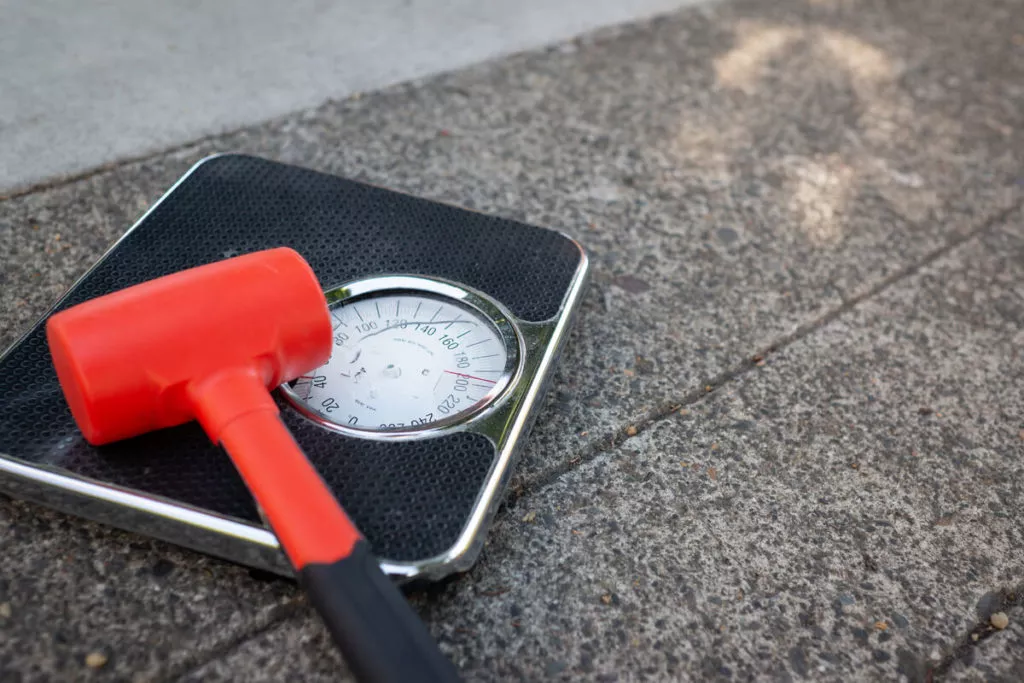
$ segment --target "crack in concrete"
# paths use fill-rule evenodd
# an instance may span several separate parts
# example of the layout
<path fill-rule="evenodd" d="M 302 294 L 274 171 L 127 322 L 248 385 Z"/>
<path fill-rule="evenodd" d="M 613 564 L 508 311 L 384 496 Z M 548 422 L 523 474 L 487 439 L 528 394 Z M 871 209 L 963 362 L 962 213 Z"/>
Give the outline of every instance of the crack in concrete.
<path fill-rule="evenodd" d="M 865 301 L 872 298 L 1001 223 L 1024 206 L 1024 201 L 1019 200 L 1008 207 L 989 216 L 973 229 L 955 237 L 918 260 L 885 277 L 866 290 L 847 299 L 839 306 L 799 326 L 791 332 L 777 339 L 735 366 L 720 373 L 680 397 L 662 402 L 661 405 L 612 432 L 592 441 L 571 457 L 519 481 L 507 495 L 505 505 L 512 505 L 525 496 L 542 491 L 566 474 L 616 448 L 682 409 L 697 404 L 710 394 L 742 376 L 763 366 L 762 360 L 788 347 L 829 324 Z"/>
<path fill-rule="evenodd" d="M 1012 588 L 1003 588 L 996 591 L 998 599 L 988 604 L 987 608 L 983 610 L 977 623 L 962 636 L 959 640 L 938 663 L 925 669 L 925 674 L 920 680 L 930 683 L 947 674 L 955 664 L 969 656 L 972 650 L 989 638 L 1001 632 L 990 624 L 990 619 L 993 613 L 1017 607 L 1024 607 L 1024 582 Z"/>
<path fill-rule="evenodd" d="M 275 605 L 255 620 L 254 626 L 208 649 L 196 648 L 188 658 L 180 664 L 171 667 L 155 680 L 170 681 L 179 681 L 186 678 L 212 661 L 230 654 L 248 642 L 276 628 L 301 614 L 306 604 L 305 599 L 300 597 Z"/>

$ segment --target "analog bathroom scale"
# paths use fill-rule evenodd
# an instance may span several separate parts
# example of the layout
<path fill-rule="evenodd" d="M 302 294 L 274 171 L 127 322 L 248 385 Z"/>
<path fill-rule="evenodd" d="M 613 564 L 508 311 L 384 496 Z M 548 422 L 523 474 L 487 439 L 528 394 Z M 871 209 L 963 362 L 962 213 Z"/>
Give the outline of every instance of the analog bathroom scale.
<path fill-rule="evenodd" d="M 366 537 L 384 570 L 399 579 L 436 579 L 472 566 L 534 419 L 580 301 L 588 264 L 580 244 L 560 233 L 320 173 L 249 156 L 221 155 L 201 161 L 174 185 L 26 335 L 0 356 L 0 491 L 282 575 L 292 572 L 231 461 L 193 422 L 102 447 L 91 447 L 78 431 L 60 389 L 45 340 L 44 324 L 50 314 L 96 297 L 167 274 L 249 252 L 285 245 L 296 250 L 311 264 L 327 297 L 333 325 L 333 351 L 327 364 L 275 390 L 282 417 L 298 443 Z"/>

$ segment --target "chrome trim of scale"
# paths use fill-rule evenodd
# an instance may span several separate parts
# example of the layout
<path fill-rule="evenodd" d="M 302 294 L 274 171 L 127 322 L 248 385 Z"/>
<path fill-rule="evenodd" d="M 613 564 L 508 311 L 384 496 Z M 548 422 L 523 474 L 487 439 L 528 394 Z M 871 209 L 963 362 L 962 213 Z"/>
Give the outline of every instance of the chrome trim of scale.
<path fill-rule="evenodd" d="M 581 246 L 573 240 L 581 252 L 580 262 L 557 317 L 539 324 L 518 320 L 493 300 L 464 286 L 434 278 L 396 276 L 370 279 L 350 284 L 348 296 L 359 295 L 385 284 L 398 289 L 424 290 L 462 300 L 482 311 L 498 328 L 509 347 L 508 382 L 473 414 L 460 416 L 457 423 L 418 431 L 357 433 L 362 438 L 412 438 L 466 430 L 486 435 L 499 451 L 460 536 L 450 549 L 437 556 L 412 563 L 378 559 L 383 571 L 401 580 L 417 578 L 436 579 L 470 568 L 482 548 L 485 532 L 500 502 L 516 457 L 523 446 L 522 436 L 532 425 L 537 403 L 565 341 L 586 284 L 590 262 Z M 285 575 L 293 573 L 273 533 L 265 527 L 190 506 L 174 500 L 63 472 L 51 467 L 31 465 L 0 452 L 0 489 L 14 496 L 126 530 L 136 532 L 236 562 Z M 222 155 L 218 154 L 200 160 L 136 221 L 73 286 L 72 290 L 115 250 L 151 213 L 203 164 Z M 0 356 L 1 361 L 38 326 L 38 322 Z M 45 320 L 64 301 L 64 296 L 41 319 Z M 340 287 L 327 291 L 339 296 Z"/>

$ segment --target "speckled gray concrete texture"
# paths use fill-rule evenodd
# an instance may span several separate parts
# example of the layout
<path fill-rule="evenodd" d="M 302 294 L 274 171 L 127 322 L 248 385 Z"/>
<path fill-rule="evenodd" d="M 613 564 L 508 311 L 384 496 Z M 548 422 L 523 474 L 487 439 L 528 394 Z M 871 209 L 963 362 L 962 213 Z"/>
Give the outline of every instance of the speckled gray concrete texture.
<path fill-rule="evenodd" d="M 309 683 L 326 683 L 330 681 L 349 680 L 344 662 L 330 642 L 326 631 L 315 622 L 299 619 L 291 619 L 246 642 L 222 658 L 216 659 L 192 671 L 180 679 L 181 683 L 204 683 L 208 681 L 235 681 L 243 671 L 245 679 L 251 683 L 271 683 L 300 679 Z M 288 657 L 281 657 L 282 652 L 289 653 Z"/>
<path fill-rule="evenodd" d="M 92 680 L 94 674 L 85 663 L 91 653 L 107 657 L 102 671 L 115 680 L 151 680 L 195 665 L 195 654 L 231 646 L 261 627 L 295 611 L 301 600 L 289 582 L 267 579 L 254 572 L 175 547 L 61 515 L 33 505 L 0 498 L 0 654 L 0 678 L 3 682 Z"/>
<path fill-rule="evenodd" d="M 947 674 L 953 680 L 992 683 L 1011 683 L 1024 680 L 1024 594 L 1024 583 L 1016 586 L 988 592 L 979 599 L 975 609 L 978 622 L 970 632 L 965 633 L 956 647 L 942 659 L 937 669 Z"/>
<path fill-rule="evenodd" d="M 953 662 L 950 670 L 951 678 L 974 683 L 1017 683 L 1024 679 L 1024 609 L 1006 610 L 1009 622 L 1003 631 L 989 625 L 979 628 L 977 632 L 967 636 L 970 642 L 964 642 L 964 656 Z M 978 635 L 978 640 L 974 640 L 974 635 Z"/>
<path fill-rule="evenodd" d="M 195 160 L 213 151 L 242 150 L 564 230 L 591 249 L 594 285 L 480 565 L 467 575 L 413 599 L 446 649 L 473 680 L 731 678 L 875 678 L 987 675 L 973 661 L 1012 676 L 1000 631 L 959 648 L 979 622 L 979 600 L 1024 581 L 1021 527 L 1024 274 L 1019 204 L 1024 196 L 1024 4 L 1007 0 L 968 7 L 956 2 L 785 2 L 716 5 L 593 35 L 562 45 L 336 103 L 0 204 L 0 345 L 14 338 Z M 126 598 L 114 604 L 71 603 L 40 597 L 37 606 L 13 609 L 9 628 L 43 643 L 30 660 L 0 642 L 0 662 L 30 679 L 30 662 L 62 675 L 83 674 L 80 641 L 64 648 L 44 628 L 96 609 L 86 643 L 118 643 L 104 672 L 152 672 L 198 680 L 328 680 L 337 663 L 319 626 L 286 583 L 251 583 L 244 571 L 136 538 L 149 550 L 124 550 L 126 536 L 39 511 L 38 533 L 54 539 L 48 549 L 25 538 L 3 544 L 41 567 L 59 567 L 62 549 L 77 533 L 96 540 L 90 551 L 145 562 L 174 555 L 177 600 L 187 603 L 220 580 L 227 586 L 192 618 L 187 636 L 168 636 L 150 666 L 149 633 L 172 623 L 170 608 Z M 19 594 L 49 595 L 52 568 L 20 574 Z M 78 567 L 69 578 L 86 594 L 98 581 Z M 213 616 L 217 610 L 240 610 L 235 631 Z M 3 503 L 4 513 L 27 515 L 36 508 Z"/>

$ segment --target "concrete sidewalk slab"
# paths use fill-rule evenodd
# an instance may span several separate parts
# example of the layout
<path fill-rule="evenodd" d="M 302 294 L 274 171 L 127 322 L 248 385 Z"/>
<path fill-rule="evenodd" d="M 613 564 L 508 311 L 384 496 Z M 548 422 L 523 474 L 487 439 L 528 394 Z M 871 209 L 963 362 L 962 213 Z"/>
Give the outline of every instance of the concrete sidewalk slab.
<path fill-rule="evenodd" d="M 96 674 L 86 663 L 87 656 L 97 653 L 105 658 L 104 671 L 123 680 L 147 681 L 195 666 L 195 655 L 233 646 L 266 624 L 271 624 L 296 611 L 300 600 L 293 587 L 284 581 L 263 579 L 249 570 L 159 542 L 68 517 L 32 504 L 0 499 L 0 623 L 0 681 L 94 681 Z"/>
<path fill-rule="evenodd" d="M 948 26 L 940 19 L 946 5 L 807 4 L 793 0 L 768 8 L 756 2 L 688 11 L 663 20 L 594 34 L 572 43 L 326 106 L 0 204 L 0 335 L 0 346 L 20 332 L 197 158 L 218 150 L 248 151 L 566 230 L 592 248 L 595 284 L 523 463 L 512 508 L 503 513 L 482 566 L 437 594 L 414 596 L 447 647 L 476 677 L 521 673 L 597 678 L 624 661 L 638 678 L 655 631 L 643 631 L 636 647 L 627 631 L 641 614 L 637 594 L 627 593 L 634 570 L 622 538 L 592 509 L 568 519 L 591 524 L 584 539 L 566 530 L 555 500 L 605 496 L 619 530 L 644 499 L 629 502 L 625 493 L 669 494 L 650 483 L 667 481 L 719 513 L 709 531 L 695 502 L 675 512 L 650 509 L 662 546 L 701 555 L 685 585 L 706 590 L 699 613 L 715 620 L 732 615 L 719 589 L 761 585 L 742 567 L 705 579 L 734 546 L 770 552 L 750 520 L 773 509 L 740 500 L 758 486 L 746 465 L 729 473 L 706 458 L 680 482 L 665 479 L 665 459 L 690 449 L 698 429 L 661 409 L 696 396 L 713 379 L 712 413 L 698 419 L 703 446 L 722 440 L 736 450 L 819 446 L 780 407 L 816 406 L 822 391 L 843 383 L 833 355 L 857 351 L 869 363 L 887 362 L 868 336 L 882 326 L 880 309 L 838 329 L 828 322 L 874 292 L 936 258 L 982 248 L 967 236 L 1007 240 L 1001 248 L 1014 253 L 1019 223 L 991 229 L 1021 198 L 1021 141 L 1014 107 L 1018 67 L 994 61 L 1000 49 L 1011 59 L 1021 3 L 992 3 L 998 22 L 977 11 Z M 181 641 L 160 674 L 274 680 L 330 674 L 335 663 L 314 620 L 290 606 L 270 617 L 259 610 L 280 602 L 257 591 L 253 609 L 226 633 L 212 616 Z M 0 661 L 17 672 L 41 662 L 52 678 L 92 675 L 48 628 L 56 621 L 89 623 L 89 647 L 117 644 L 105 673 L 114 678 L 150 671 L 146 628 L 169 608 L 155 602 L 133 638 L 125 632 L 129 609 L 58 598 L 15 612 L 0 628 L 39 644 L 27 661 L 0 643 Z M 722 640 L 676 615 L 660 626 L 692 660 L 661 658 L 656 666 L 696 667 L 694 647 L 717 643 L 721 654 L 761 671 L 817 666 L 816 653 L 837 657 L 834 670 L 867 676 L 899 666 L 898 651 L 875 646 L 843 656 L 829 638 L 791 655 L 817 632 L 785 621 L 767 660 L 746 659 L 748 639 Z M 867 481 L 871 495 L 886 493 L 883 472 L 848 481 L 810 529 L 772 539 L 787 572 L 770 579 L 805 596 L 840 588 L 818 569 L 854 558 L 861 537 L 800 564 L 810 531 L 864 525 L 856 482 Z M 937 427 L 851 404 L 815 427 L 825 433 L 846 416 L 865 444 L 841 440 L 813 472 L 870 447 L 886 452 L 919 435 L 961 457 L 975 450 Z M 980 300 L 946 289 L 918 280 L 907 296 L 931 298 L 932 317 L 917 323 L 931 331 L 946 305 L 985 320 L 1014 310 L 1018 287 L 1011 278 L 986 280 Z M 911 646 L 948 643 L 970 611 L 964 596 L 1013 565 L 984 550 L 993 565 L 943 599 L 950 618 L 933 622 L 917 611 Z M 968 387 L 993 414 L 1014 400 L 996 374 L 1008 364 L 1000 346 L 975 341 L 979 366 Z M 39 566 L 60 565 L 64 523 L 79 534 L 99 534 L 92 525 L 45 513 L 34 532 L 57 540 L 42 547 L 26 534 L 9 546 Z M 745 447 L 731 406 L 717 392 L 751 382 L 750 412 L 765 408 L 775 432 L 754 429 Z M 778 341 L 791 359 L 770 392 L 749 356 Z M 187 600 L 209 582 L 200 567 L 176 561 L 176 599 Z M 950 80 L 986 68 L 967 118 Z M 539 615 L 596 623 L 576 635 L 521 629 L 545 622 Z M 790 487 L 780 464 L 771 474 L 778 502 L 818 485 L 809 474 Z M 936 539 L 915 528 L 891 540 L 895 558 Z M 909 348 L 889 357 L 895 373 L 943 379 L 913 367 Z M 914 586 L 887 579 L 878 597 L 913 602 Z M 238 596 L 226 588 L 204 611 L 238 610 Z M 48 578 L 28 572 L 18 590 L 45 596 Z M 950 354 L 956 337 L 927 332 L 940 359 Z M 590 632 L 609 638 L 606 656 L 584 651 Z M 675 597 L 663 583 L 640 596 L 649 603 Z M 817 328 L 851 334 L 852 346 L 844 347 Z M 963 573 L 962 548 L 952 548 L 950 569 Z M 993 266 L 985 255 L 971 251 L 982 276 Z M 848 623 L 824 610 L 822 630 Z M 93 585 L 84 565 L 75 565 L 80 587 Z M 724 486 L 735 486 L 732 509 L 719 497 Z M 855 609 L 877 603 L 860 587 Z M 788 534 L 802 517 L 790 514 L 779 522 Z M 914 430 L 895 437 L 883 431 L 906 423 Z M 907 510 L 923 520 L 921 493 Z M 914 306 L 887 298 L 901 317 Z M 876 648 L 895 658 L 873 666 Z M 117 540 L 101 540 L 89 552 L 116 546 Z M 936 529 L 955 535 L 955 517 Z M 551 567 L 560 551 L 574 561 Z M 934 576 L 914 564 L 915 580 Z"/>
<path fill-rule="evenodd" d="M 1017 668 L 1021 654 L 1002 650 L 1007 661 L 991 661 L 987 649 L 1011 644 L 1017 627 L 976 642 L 968 637 L 978 624 L 987 624 L 996 592 L 1015 589 L 1024 571 L 1023 439 L 1024 396 L 1021 389 L 1024 307 L 1007 310 L 1007 287 L 1024 280 L 1024 242 L 1019 215 L 796 342 L 751 372 L 518 501 L 495 528 L 482 562 L 426 605 L 429 618 L 469 680 L 796 680 L 922 680 L 965 640 L 979 650 L 973 661 L 962 652 L 949 673 L 967 678 Z M 314 616 L 288 622 L 192 674 L 188 680 L 290 680 L 311 673 L 308 664 L 330 656 Z M 262 655 L 269 670 L 249 665 Z"/>
<path fill-rule="evenodd" d="M 556 3 L 532 0 L 509 3 L 480 3 L 469 0 L 447 0 L 325 3 L 314 0 L 294 0 L 286 4 L 234 0 L 202 5 L 118 0 L 96 4 L 61 0 L 42 0 L 30 3 L 0 2 L 0 192 L 181 144 L 341 97 L 558 41 L 601 26 L 639 19 L 679 8 L 686 0 L 560 0 Z"/>

